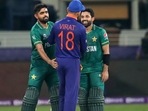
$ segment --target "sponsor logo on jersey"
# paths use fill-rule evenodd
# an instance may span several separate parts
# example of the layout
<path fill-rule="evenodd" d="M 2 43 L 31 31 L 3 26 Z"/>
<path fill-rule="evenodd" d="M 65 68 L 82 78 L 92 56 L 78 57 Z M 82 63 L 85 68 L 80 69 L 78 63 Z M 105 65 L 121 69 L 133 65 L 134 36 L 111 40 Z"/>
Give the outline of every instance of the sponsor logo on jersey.
<path fill-rule="evenodd" d="M 36 40 L 35 34 L 34 36 L 33 34 L 32 39 Z"/>
<path fill-rule="evenodd" d="M 97 47 L 95 46 L 87 46 L 87 52 L 93 52 L 97 51 Z"/>
<path fill-rule="evenodd" d="M 50 47 L 51 46 L 47 41 L 44 46 L 46 49 L 46 47 Z"/>

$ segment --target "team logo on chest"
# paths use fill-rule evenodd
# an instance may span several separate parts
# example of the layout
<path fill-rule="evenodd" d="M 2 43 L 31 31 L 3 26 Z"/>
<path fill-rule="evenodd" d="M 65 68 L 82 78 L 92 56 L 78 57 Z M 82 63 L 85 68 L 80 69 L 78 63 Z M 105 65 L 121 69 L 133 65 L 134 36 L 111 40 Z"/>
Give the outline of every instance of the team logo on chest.
<path fill-rule="evenodd" d="M 94 36 L 92 39 L 93 42 L 96 42 L 97 40 L 98 39 Z"/>
<path fill-rule="evenodd" d="M 48 38 L 49 37 L 45 34 L 43 34 L 43 38 L 44 40 Z"/>

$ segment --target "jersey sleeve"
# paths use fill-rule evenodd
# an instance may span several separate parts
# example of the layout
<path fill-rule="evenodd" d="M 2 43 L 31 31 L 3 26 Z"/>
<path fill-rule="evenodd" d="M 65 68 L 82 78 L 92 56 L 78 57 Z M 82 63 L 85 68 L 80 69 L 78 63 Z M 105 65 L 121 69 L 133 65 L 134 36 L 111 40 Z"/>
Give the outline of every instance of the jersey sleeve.
<path fill-rule="evenodd" d="M 42 44 L 41 35 L 40 37 L 39 31 L 36 30 L 32 30 L 30 33 L 31 40 L 32 44 L 37 45 L 38 44 Z"/>
<path fill-rule="evenodd" d="M 105 29 L 101 29 L 101 33 L 98 35 L 100 35 L 101 45 L 103 46 L 110 43 L 109 42 L 109 41 L 107 33 Z"/>

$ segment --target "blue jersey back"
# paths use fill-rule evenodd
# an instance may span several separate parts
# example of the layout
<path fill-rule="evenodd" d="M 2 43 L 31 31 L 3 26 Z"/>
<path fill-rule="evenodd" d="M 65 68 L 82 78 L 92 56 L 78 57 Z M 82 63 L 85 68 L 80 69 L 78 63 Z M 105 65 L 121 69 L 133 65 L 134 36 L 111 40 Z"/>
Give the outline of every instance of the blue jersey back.
<path fill-rule="evenodd" d="M 67 17 L 55 23 L 53 27 L 49 38 L 49 42 L 50 44 L 54 44 L 55 42 L 56 46 L 56 57 L 63 58 L 80 58 L 81 54 L 83 55 L 86 50 L 86 30 L 84 26 L 78 22 L 73 18 L 69 17 Z"/>

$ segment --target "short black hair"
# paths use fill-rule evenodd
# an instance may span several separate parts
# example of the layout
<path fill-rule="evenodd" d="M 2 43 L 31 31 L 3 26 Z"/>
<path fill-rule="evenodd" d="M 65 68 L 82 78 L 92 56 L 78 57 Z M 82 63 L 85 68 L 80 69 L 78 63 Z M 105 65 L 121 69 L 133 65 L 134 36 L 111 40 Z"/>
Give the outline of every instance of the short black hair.
<path fill-rule="evenodd" d="M 93 17 L 95 16 L 94 13 L 93 9 L 89 8 L 84 9 L 86 10 L 81 11 L 81 13 L 84 12 L 89 12 L 92 18 Z"/>
<path fill-rule="evenodd" d="M 41 3 L 34 6 L 34 14 L 38 13 L 42 8 L 48 8 L 47 5 Z"/>

